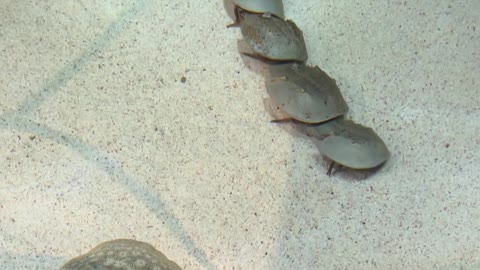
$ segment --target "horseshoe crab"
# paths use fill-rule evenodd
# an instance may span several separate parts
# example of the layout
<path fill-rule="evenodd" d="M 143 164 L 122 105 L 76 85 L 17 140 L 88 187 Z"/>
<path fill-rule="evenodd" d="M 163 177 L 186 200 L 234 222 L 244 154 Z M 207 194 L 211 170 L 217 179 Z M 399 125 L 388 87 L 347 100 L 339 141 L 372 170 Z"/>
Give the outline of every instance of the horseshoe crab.
<path fill-rule="evenodd" d="M 228 14 L 234 21 L 233 23 L 227 26 L 230 27 L 239 26 L 239 14 L 240 10 L 245 10 L 252 13 L 268 13 L 283 19 L 284 17 L 284 10 L 282 0 L 223 0 L 224 6 Z"/>
<path fill-rule="evenodd" d="M 281 19 L 267 14 L 256 14 L 245 12 L 240 12 L 240 24 L 241 32 L 248 46 L 253 50 L 253 54 L 244 52 L 243 54 L 256 58 L 267 60 L 280 61 L 291 61 L 304 62 L 308 59 L 308 55 L 302 31 L 296 25 L 293 21 Z"/>
<path fill-rule="evenodd" d="M 285 64 L 275 64 L 269 65 L 270 78 L 266 78 L 266 85 L 267 91 L 273 101 L 279 108 L 293 119 L 307 123 L 321 123 L 345 114 L 348 112 L 348 106 L 343 97 L 337 85 L 335 80 L 330 77 L 323 71 L 318 66 L 310 67 L 303 64 L 291 63 Z M 288 118 L 273 120 L 273 122 L 288 120 Z"/>
<path fill-rule="evenodd" d="M 319 151 L 333 161 L 327 173 L 329 176 L 335 163 L 354 169 L 367 169 L 376 167 L 384 163 L 390 156 L 389 150 L 383 141 L 372 129 L 353 122 L 352 120 L 339 119 L 335 119 L 328 122 L 315 126 L 305 127 L 307 135 L 319 138 L 325 138 L 319 142 Z"/>
<path fill-rule="evenodd" d="M 154 269 L 177 270 L 181 270 L 181 268 L 175 263 L 171 261 L 163 254 L 157 250 L 150 244 L 133 240 L 125 239 L 118 239 L 100 244 L 87 253 L 71 260 L 62 266 L 60 270 L 107 270 L 112 269 L 125 270 L 129 269 L 134 270 L 147 270 Z"/>

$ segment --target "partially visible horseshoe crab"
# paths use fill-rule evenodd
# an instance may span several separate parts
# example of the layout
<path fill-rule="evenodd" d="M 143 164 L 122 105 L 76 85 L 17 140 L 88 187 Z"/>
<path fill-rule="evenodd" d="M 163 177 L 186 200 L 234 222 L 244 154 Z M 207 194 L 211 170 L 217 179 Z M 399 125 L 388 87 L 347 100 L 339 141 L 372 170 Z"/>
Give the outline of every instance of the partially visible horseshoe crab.
<path fill-rule="evenodd" d="M 87 253 L 71 260 L 62 266 L 60 270 L 146 270 L 181 270 L 181 268 L 175 263 L 171 261 L 163 254 L 157 250 L 150 244 L 133 240 L 123 239 L 118 239 L 100 244 Z"/>
<path fill-rule="evenodd" d="M 239 26 L 239 11 L 244 10 L 253 13 L 270 14 L 278 17 L 284 19 L 284 9 L 283 5 L 282 0 L 223 0 L 224 6 L 228 14 L 234 21 L 232 24 L 228 25 L 228 27 Z"/>

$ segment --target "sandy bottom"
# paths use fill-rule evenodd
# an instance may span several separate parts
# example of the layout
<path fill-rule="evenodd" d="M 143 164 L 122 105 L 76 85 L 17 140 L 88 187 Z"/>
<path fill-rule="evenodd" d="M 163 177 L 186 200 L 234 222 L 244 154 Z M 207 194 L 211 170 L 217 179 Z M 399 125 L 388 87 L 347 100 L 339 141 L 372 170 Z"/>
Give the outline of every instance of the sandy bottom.
<path fill-rule="evenodd" d="M 311 65 L 318 65 L 336 80 L 350 108 L 349 118 L 372 128 L 383 138 L 393 155 L 386 165 L 376 172 L 340 170 L 330 177 L 326 175 L 328 164 L 312 141 L 295 133 L 289 124 L 270 124 L 271 117 L 265 110 L 264 64 L 240 57 L 238 50 L 239 30 L 224 27 L 230 21 L 220 0 L 188 1 L 141 0 L 3 1 L 0 6 L 0 269 L 58 269 L 59 265 L 109 239 L 128 238 L 148 242 L 186 269 L 478 269 L 480 254 L 480 8 L 479 0 L 452 1 L 284 1 L 286 13 L 304 32 Z"/>

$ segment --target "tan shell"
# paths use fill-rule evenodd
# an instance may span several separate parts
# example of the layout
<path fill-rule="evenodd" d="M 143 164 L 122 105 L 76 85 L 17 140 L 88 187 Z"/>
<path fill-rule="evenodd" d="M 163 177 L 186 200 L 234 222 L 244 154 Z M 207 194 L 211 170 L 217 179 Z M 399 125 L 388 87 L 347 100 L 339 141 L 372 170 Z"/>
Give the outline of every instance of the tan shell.
<path fill-rule="evenodd" d="M 347 167 L 355 169 L 365 169 L 377 167 L 386 161 L 391 156 L 383 140 L 370 128 L 357 124 L 350 120 L 340 119 L 336 119 L 314 127 L 315 136 L 327 137 L 320 141 L 319 148 L 320 152 L 335 162 Z M 312 129 L 312 126 L 307 129 Z"/>
<path fill-rule="evenodd" d="M 270 78 L 266 78 L 266 85 L 267 91 L 273 101 L 281 110 L 294 119 L 308 123 L 319 123 L 324 122 L 344 114 L 348 113 L 348 106 L 343 97 L 335 81 L 317 66 L 313 67 L 309 67 L 303 64 L 277 64 L 269 66 Z"/>
<path fill-rule="evenodd" d="M 285 20 L 272 16 L 267 16 L 260 14 L 254 14 L 242 11 L 240 21 L 241 31 L 245 41 L 254 52 L 254 54 L 260 58 L 264 58 L 277 61 L 294 61 L 303 62 L 308 59 L 308 55 L 302 31 L 297 27 L 295 23 L 289 20 Z"/>
<path fill-rule="evenodd" d="M 171 261 L 163 254 L 157 250 L 150 244 L 133 240 L 125 239 L 118 239 L 100 244 L 87 253 L 71 260 L 62 266 L 60 270 L 108 270 L 112 269 L 121 270 L 125 270 L 129 269 L 134 270 L 148 270 L 153 269 L 176 270 L 181 270 L 181 268 L 175 263 Z"/>
<path fill-rule="evenodd" d="M 238 13 L 238 8 L 254 13 L 268 13 L 276 16 L 283 19 L 284 17 L 284 9 L 282 0 L 223 0 L 224 6 L 227 13 L 235 22 L 234 24 L 239 22 Z"/>

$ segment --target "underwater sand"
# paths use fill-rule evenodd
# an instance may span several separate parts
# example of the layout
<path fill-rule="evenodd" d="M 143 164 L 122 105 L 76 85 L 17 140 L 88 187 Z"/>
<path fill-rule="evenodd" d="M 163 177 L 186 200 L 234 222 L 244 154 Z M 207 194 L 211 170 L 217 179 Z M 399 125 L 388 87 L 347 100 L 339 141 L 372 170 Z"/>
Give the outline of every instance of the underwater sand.
<path fill-rule="evenodd" d="M 373 128 L 388 146 L 393 156 L 377 173 L 341 170 L 327 177 L 327 164 L 312 141 L 296 135 L 288 125 L 271 124 L 262 100 L 266 95 L 262 64 L 239 56 L 236 41 L 241 38 L 240 30 L 224 27 L 230 21 L 220 0 L 188 1 L 88 1 L 4 1 L 0 2 L 0 204 L 0 269 L 57 269 L 71 258 L 85 253 L 102 242 L 124 237 L 149 243 L 185 269 L 476 269 L 480 262 L 480 21 L 480 1 L 284 1 L 286 13 L 304 32 L 310 64 L 318 65 L 336 80 L 350 108 L 349 118 Z"/>

